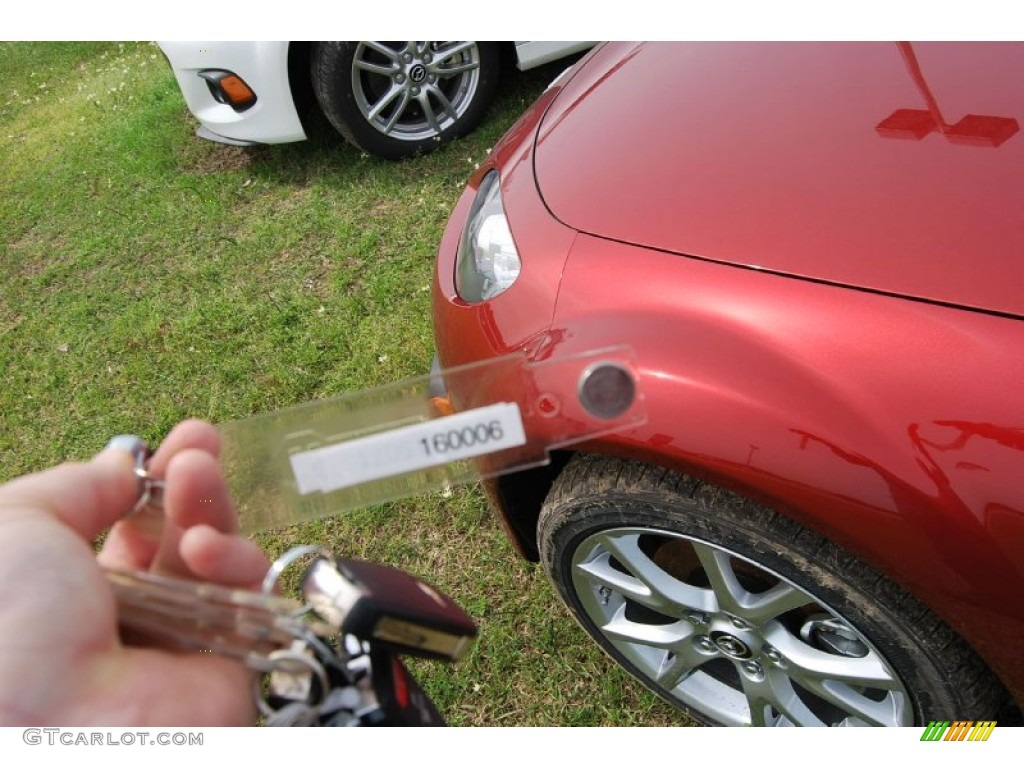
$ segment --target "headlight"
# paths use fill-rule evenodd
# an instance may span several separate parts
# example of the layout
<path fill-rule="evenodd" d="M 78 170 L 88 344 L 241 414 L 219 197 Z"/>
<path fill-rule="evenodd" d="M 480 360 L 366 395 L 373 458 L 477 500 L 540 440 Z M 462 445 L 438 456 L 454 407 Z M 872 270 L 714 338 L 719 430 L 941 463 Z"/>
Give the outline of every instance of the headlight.
<path fill-rule="evenodd" d="M 504 211 L 497 171 L 491 171 L 484 178 L 479 187 L 460 241 L 455 268 L 455 283 L 458 296 L 468 303 L 476 303 L 493 298 L 508 289 L 520 275 L 521 263 Z"/>

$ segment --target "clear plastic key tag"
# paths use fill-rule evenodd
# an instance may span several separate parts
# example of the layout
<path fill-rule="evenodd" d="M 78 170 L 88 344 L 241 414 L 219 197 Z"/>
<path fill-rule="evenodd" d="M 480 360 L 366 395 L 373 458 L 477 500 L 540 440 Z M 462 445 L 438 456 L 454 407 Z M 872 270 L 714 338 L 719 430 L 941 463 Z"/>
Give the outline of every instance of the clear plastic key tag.
<path fill-rule="evenodd" d="M 646 417 L 631 348 L 621 346 L 539 361 L 528 361 L 523 354 L 503 357 L 221 425 L 224 444 L 222 459 L 245 533 L 275 528 L 547 463 L 551 450 L 643 424 Z"/>

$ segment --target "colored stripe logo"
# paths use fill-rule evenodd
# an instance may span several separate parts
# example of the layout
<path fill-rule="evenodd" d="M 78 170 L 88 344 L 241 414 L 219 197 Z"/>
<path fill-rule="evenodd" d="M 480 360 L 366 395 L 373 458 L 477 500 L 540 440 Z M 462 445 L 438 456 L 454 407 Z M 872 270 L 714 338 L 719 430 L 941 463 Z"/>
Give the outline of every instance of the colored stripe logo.
<path fill-rule="evenodd" d="M 987 741 L 997 724 L 997 721 L 931 721 L 925 729 L 921 737 L 920 741 Z"/>

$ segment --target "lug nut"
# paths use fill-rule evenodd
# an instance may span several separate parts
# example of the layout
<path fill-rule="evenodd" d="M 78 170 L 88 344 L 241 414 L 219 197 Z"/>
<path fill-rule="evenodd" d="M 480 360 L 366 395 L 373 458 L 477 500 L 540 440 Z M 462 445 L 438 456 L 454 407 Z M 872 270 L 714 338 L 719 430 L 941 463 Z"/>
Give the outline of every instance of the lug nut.
<path fill-rule="evenodd" d="M 394 81 L 399 84 L 401 84 L 405 82 L 405 78 L 404 74 L 400 73 L 399 73 L 394 76 Z"/>
<path fill-rule="evenodd" d="M 763 652 L 764 656 L 774 663 L 778 664 L 782 662 L 782 656 L 777 650 L 772 647 L 764 647 Z"/>
<path fill-rule="evenodd" d="M 701 612 L 691 612 L 687 617 L 690 622 L 695 625 L 700 625 L 707 624 L 709 620 L 709 616 L 705 613 Z"/>
<path fill-rule="evenodd" d="M 711 640 L 706 636 L 702 636 L 696 639 L 697 644 L 700 649 L 706 652 L 715 652 L 715 647 Z"/>
<path fill-rule="evenodd" d="M 746 629 L 750 626 L 748 623 L 741 619 L 735 617 L 730 620 L 735 628 L 740 629 Z"/>
<path fill-rule="evenodd" d="M 755 661 L 748 661 L 743 664 L 743 666 L 746 672 L 751 675 L 756 677 L 761 675 L 763 672 L 762 666 Z"/>

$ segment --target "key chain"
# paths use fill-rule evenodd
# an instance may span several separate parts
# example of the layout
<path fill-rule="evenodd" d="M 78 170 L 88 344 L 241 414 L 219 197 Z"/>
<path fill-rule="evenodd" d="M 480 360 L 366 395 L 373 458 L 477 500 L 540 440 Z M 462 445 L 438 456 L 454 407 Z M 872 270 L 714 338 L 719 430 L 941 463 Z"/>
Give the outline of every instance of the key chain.
<path fill-rule="evenodd" d="M 251 690 L 254 703 L 267 726 L 349 726 L 386 724 L 443 725 L 443 718 L 400 661 L 398 653 L 452 660 L 463 653 L 477 633 L 474 623 L 453 601 L 406 573 L 379 565 L 339 559 L 322 546 L 304 545 L 289 550 L 271 564 L 258 592 L 135 570 L 104 569 L 118 606 L 118 620 L 123 642 L 183 652 L 213 653 L 242 662 L 257 673 Z M 142 438 L 122 434 L 107 444 L 133 455 L 140 496 L 129 517 L 162 525 L 164 482 L 148 471 L 150 452 Z M 283 572 L 307 560 L 302 580 L 305 603 L 275 593 Z"/>

